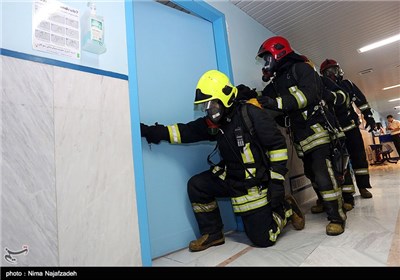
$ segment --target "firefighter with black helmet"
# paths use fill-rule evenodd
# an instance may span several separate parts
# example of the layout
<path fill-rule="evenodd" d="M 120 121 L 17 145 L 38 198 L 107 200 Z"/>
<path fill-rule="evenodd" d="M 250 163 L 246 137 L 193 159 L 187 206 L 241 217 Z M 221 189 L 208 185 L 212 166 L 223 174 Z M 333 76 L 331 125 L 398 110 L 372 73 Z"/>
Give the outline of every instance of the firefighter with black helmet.
<path fill-rule="evenodd" d="M 365 96 L 361 91 L 354 83 L 347 79 L 343 79 L 344 72 L 336 60 L 332 59 L 327 59 L 321 63 L 320 70 L 321 75 L 337 83 L 347 95 L 347 100 L 342 106 L 335 106 L 336 115 L 342 128 L 346 135 L 346 145 L 350 155 L 351 164 L 353 169 L 357 185 L 362 198 L 372 198 L 372 194 L 367 189 L 371 188 L 370 179 L 364 144 L 359 128 L 360 120 L 352 105 L 354 103 L 361 112 L 366 122 L 365 128 L 370 132 L 375 128 L 375 121 L 371 109 Z M 348 178 L 348 184 L 350 184 L 350 178 Z"/>
<path fill-rule="evenodd" d="M 198 239 L 190 242 L 189 247 L 190 251 L 201 251 L 213 246 L 222 245 L 225 241 L 223 230 L 223 224 L 216 199 L 222 197 L 230 197 L 234 212 L 242 217 L 245 232 L 254 245 L 261 247 L 272 246 L 285 225 L 291 219 L 293 227 L 300 229 L 304 228 L 304 217 L 293 197 L 289 196 L 285 198 L 284 185 L 284 177 L 286 173 L 287 151 L 286 143 L 284 138 L 271 116 L 262 108 L 255 98 L 245 101 L 238 101 L 248 96 L 257 96 L 256 92 L 243 85 L 233 86 L 225 74 L 217 70 L 210 70 L 203 74 L 198 82 L 196 90 L 195 104 L 200 104 L 207 115 L 185 124 L 181 123 L 166 126 L 158 124 L 150 126 L 141 123 L 141 135 L 146 138 L 149 143 L 159 143 L 162 139 L 172 144 L 191 143 L 207 140 L 212 141 L 217 141 L 217 146 L 221 159 L 220 163 L 213 163 L 209 155 L 210 169 L 190 178 L 188 182 L 188 193 L 201 235 Z"/>
<path fill-rule="evenodd" d="M 263 42 L 257 54 L 256 59 L 261 60 L 264 65 L 262 69 L 262 80 L 268 83 L 262 92 L 262 96 L 258 98 L 263 107 L 284 112 L 287 117 L 285 123 L 291 134 L 297 154 L 303 161 L 305 175 L 315 184 L 323 200 L 324 209 L 330 222 L 326 227 L 326 234 L 331 235 L 338 235 L 344 232 L 345 228 L 346 215 L 342 208 L 342 193 L 334 174 L 331 150 L 332 136 L 332 131 L 337 135 L 341 133 L 337 127 L 332 126 L 332 122 L 323 109 L 322 98 L 323 84 L 318 74 L 310 64 L 305 62 L 305 58 L 295 53 L 286 39 L 280 36 L 274 36 Z"/>

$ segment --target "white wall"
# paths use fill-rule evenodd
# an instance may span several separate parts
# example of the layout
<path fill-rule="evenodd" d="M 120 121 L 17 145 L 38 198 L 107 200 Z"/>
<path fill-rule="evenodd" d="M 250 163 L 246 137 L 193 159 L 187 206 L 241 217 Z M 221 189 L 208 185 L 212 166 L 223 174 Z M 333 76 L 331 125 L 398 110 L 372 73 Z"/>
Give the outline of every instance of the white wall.
<path fill-rule="evenodd" d="M 54 110 L 57 210 L 60 266 L 128 266 L 141 265 L 140 248 L 132 152 L 128 86 L 128 81 L 73 70 L 54 67 Z"/>
<path fill-rule="evenodd" d="M 2 140 L 1 151 L 3 156 L 1 164 L 2 178 L 1 206 L 2 248 L 18 251 L 26 244 L 29 248 L 29 254 L 17 256 L 19 266 L 140 266 L 141 261 L 132 155 L 128 91 L 128 81 L 2 56 L 0 56 L 3 76 L 1 105 L 2 113 Z M 1 265 L 12 265 L 3 259 Z"/>
<path fill-rule="evenodd" d="M 275 35 L 258 23 L 230 2 L 222 1 L 213 1 L 207 0 L 206 2 L 220 11 L 225 14 L 227 25 L 228 40 L 229 44 L 234 80 L 234 84 L 238 85 L 242 83 L 260 90 L 264 88 L 265 84 L 261 79 L 261 71 L 262 65 L 257 65 L 255 58 L 261 44 L 268 38 Z"/>
<path fill-rule="evenodd" d="M 135 190 L 128 85 L 127 76 L 127 54 L 125 24 L 125 8 L 123 0 L 105 1 L 96 1 L 98 14 L 104 17 L 107 52 L 99 56 L 83 52 L 80 60 L 72 59 L 37 51 L 32 49 L 32 1 L 1 1 L 1 19 L 0 47 L 10 51 L 23 54 L 53 59 L 38 63 L 7 56 L 0 56 L 1 76 L 1 173 L 1 246 L 17 252 L 26 244 L 29 249 L 28 254 L 18 256 L 18 266 L 138 266 L 142 264 Z M 94 74 L 50 65 L 60 65 L 60 61 L 73 63 L 75 68 L 82 70 L 81 66 L 93 67 Z M 83 12 L 87 9 L 85 1 L 73 1 L 67 0 L 62 2 Z M 116 71 L 111 76 L 102 76 L 98 70 Z M 11 265 L 3 257 L 1 265 Z"/>

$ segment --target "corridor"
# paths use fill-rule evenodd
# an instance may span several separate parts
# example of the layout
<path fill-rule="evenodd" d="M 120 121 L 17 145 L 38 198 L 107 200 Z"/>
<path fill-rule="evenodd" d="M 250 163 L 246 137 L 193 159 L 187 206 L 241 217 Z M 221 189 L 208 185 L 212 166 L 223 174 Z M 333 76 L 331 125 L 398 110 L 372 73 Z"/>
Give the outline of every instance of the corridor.
<path fill-rule="evenodd" d="M 387 163 L 379 166 L 370 166 L 373 199 L 362 199 L 357 191 L 355 197 L 356 207 L 349 212 L 345 232 L 341 235 L 334 237 L 325 235 L 325 227 L 328 223 L 325 214 L 311 214 L 310 206 L 314 204 L 314 199 L 301 206 L 306 216 L 306 225 L 303 231 L 295 231 L 290 224 L 284 230 L 275 246 L 268 248 L 256 248 L 251 246 L 250 242 L 243 232 L 233 232 L 226 235 L 226 244 L 216 247 L 212 247 L 202 252 L 192 253 L 185 249 L 157 259 L 153 260 L 153 266 L 295 266 L 384 266 L 400 266 L 400 163 L 396 164 Z"/>

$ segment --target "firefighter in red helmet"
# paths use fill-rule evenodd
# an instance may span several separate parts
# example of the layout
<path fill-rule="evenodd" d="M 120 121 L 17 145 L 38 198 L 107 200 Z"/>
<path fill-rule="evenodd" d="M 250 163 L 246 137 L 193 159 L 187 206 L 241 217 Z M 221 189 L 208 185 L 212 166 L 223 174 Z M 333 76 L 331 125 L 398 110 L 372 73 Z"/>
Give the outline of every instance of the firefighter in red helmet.
<path fill-rule="evenodd" d="M 371 198 L 372 194 L 367 189 L 371 188 L 368 167 L 368 162 L 366 158 L 365 148 L 359 128 L 360 120 L 352 105 L 354 103 L 361 112 L 362 113 L 366 123 L 365 128 L 370 132 L 375 128 L 375 121 L 369 105 L 365 96 L 355 84 L 349 80 L 343 78 L 344 73 L 338 62 L 333 59 L 327 59 L 321 63 L 320 70 L 321 75 L 332 80 L 340 86 L 346 94 L 347 100 L 341 105 L 335 107 L 337 117 L 342 128 L 346 135 L 346 145 L 350 155 L 351 164 L 353 168 L 357 185 L 358 186 L 362 198 Z M 351 184 L 351 177 L 349 176 L 345 184 Z"/>
<path fill-rule="evenodd" d="M 289 129 L 298 156 L 303 160 L 305 175 L 315 184 L 323 200 L 324 209 L 330 222 L 326 227 L 326 234 L 331 235 L 338 235 L 344 232 L 345 228 L 346 215 L 342 208 L 342 193 L 334 174 L 331 149 L 333 139 L 343 133 L 334 125 L 335 121 L 327 112 L 322 101 L 322 92 L 324 88 L 322 81 L 318 74 L 310 64 L 305 62 L 305 58 L 294 52 L 287 40 L 280 36 L 274 36 L 263 42 L 257 54 L 256 59 L 261 60 L 264 65 L 262 69 L 262 78 L 264 82 L 269 82 L 258 99 L 264 108 L 281 111 L 287 116 L 285 124 Z"/>
<path fill-rule="evenodd" d="M 187 189 L 192 208 L 200 230 L 201 236 L 196 240 L 190 241 L 189 246 L 190 251 L 201 251 L 213 246 L 222 245 L 225 241 L 223 230 L 223 225 L 216 198 L 225 197 L 230 197 L 234 212 L 242 217 L 245 232 L 254 245 L 261 247 L 268 247 L 274 245 L 279 235 L 290 218 L 294 228 L 299 230 L 304 228 L 304 217 L 292 195 L 285 198 L 283 181 L 287 170 L 286 166 L 287 156 L 286 141 L 272 118 L 260 105 L 254 97 L 245 102 L 246 96 L 256 97 L 258 93 L 243 85 L 233 86 L 225 74 L 216 70 L 210 70 L 203 74 L 199 80 L 196 89 L 195 104 L 201 105 L 206 115 L 188 123 L 179 123 L 166 126 L 158 124 L 149 126 L 141 123 L 141 135 L 150 143 L 158 144 L 161 140 L 168 141 L 172 144 L 193 143 L 201 141 L 217 141 L 217 146 L 208 158 L 210 169 L 193 176 L 188 181 Z M 218 149 L 222 160 L 218 163 L 211 162 L 211 156 Z"/>

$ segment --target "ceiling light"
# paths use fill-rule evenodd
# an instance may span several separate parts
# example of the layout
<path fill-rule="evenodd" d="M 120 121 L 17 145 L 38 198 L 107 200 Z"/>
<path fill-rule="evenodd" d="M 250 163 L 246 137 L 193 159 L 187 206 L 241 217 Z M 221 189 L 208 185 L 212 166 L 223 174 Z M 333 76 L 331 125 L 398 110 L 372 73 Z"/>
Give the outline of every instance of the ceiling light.
<path fill-rule="evenodd" d="M 399 101 L 400 99 L 400 98 L 398 98 L 394 99 L 388 100 L 388 102 L 392 102 Z"/>
<path fill-rule="evenodd" d="M 358 49 L 356 50 L 360 53 L 361 53 L 377 48 L 397 41 L 400 40 L 400 34 L 398 34 L 394 36 L 388 38 L 371 44 Z"/>
<path fill-rule="evenodd" d="M 400 84 L 396 84 L 398 85 L 395 85 L 383 88 L 383 90 L 386 90 L 398 87 L 400 87 Z"/>
<path fill-rule="evenodd" d="M 368 68 L 368 69 L 363 70 L 357 73 L 360 75 L 369 74 L 367 73 L 372 73 L 373 71 L 373 69 L 372 68 Z"/>

